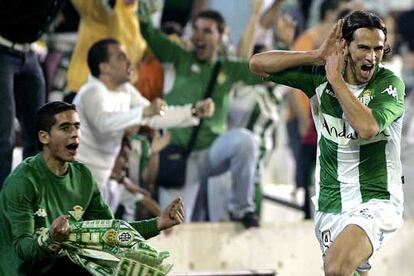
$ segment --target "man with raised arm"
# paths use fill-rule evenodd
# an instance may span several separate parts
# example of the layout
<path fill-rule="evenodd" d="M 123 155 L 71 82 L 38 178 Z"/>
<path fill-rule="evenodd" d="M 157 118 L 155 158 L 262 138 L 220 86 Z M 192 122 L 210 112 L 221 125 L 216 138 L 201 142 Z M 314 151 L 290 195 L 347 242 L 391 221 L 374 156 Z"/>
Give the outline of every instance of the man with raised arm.
<path fill-rule="evenodd" d="M 93 44 L 88 53 L 88 64 L 91 74 L 86 84 L 83 85 L 73 100 L 77 107 L 82 124 L 80 128 L 83 140 L 79 147 L 78 160 L 86 164 L 91 170 L 98 183 L 100 189 L 106 198 L 105 186 L 110 177 L 115 160 L 120 150 L 122 138 L 126 132 L 131 132 L 139 126 L 144 125 L 154 128 L 159 128 L 193 126 L 199 123 L 199 118 L 212 116 L 214 112 L 214 102 L 210 99 L 201 100 L 179 106 L 167 106 L 163 99 L 157 98 L 151 103 L 140 94 L 130 82 L 131 74 L 131 63 L 124 48 L 116 39 L 102 39 Z"/>
<path fill-rule="evenodd" d="M 225 57 L 221 57 L 219 52 L 225 27 L 225 21 L 219 12 L 211 10 L 202 11 L 195 16 L 192 27 L 193 31 L 192 38 L 194 49 L 185 49 L 169 39 L 151 25 L 145 13 L 145 5 L 140 5 L 140 21 L 142 35 L 157 58 L 163 63 L 171 63 L 174 69 L 174 80 L 171 90 L 165 95 L 165 99 L 168 104 L 187 104 L 202 99 L 213 72 L 216 62 L 220 62 L 221 66 L 214 84 L 211 97 L 215 104 L 215 114 L 210 118 L 204 121 L 201 126 L 187 163 L 186 182 L 183 187 L 175 188 L 161 187 L 159 191 L 160 205 L 164 206 L 172 198 L 179 196 L 183 198 L 186 203 L 187 220 L 191 221 L 193 210 L 196 214 L 196 198 L 201 185 L 206 185 L 208 177 L 219 175 L 227 171 L 231 171 L 232 179 L 232 188 L 228 210 L 233 221 L 240 221 L 246 228 L 259 226 L 259 221 L 254 212 L 255 208 L 253 200 L 255 171 L 258 155 L 258 145 L 250 131 L 238 128 L 227 130 L 226 123 L 228 112 L 230 88 L 237 82 L 249 85 L 261 83 L 261 79 L 256 76 L 249 71 L 247 60 Z M 182 128 L 171 130 L 172 137 L 171 144 L 187 147 L 193 128 Z"/>

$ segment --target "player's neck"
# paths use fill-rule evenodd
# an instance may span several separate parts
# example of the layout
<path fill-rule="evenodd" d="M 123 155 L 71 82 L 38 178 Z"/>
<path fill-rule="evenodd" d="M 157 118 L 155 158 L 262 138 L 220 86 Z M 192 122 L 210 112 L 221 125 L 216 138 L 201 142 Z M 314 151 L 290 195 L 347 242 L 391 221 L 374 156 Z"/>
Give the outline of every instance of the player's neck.
<path fill-rule="evenodd" d="M 344 72 L 343 77 L 346 83 L 352 85 L 358 85 L 358 82 L 356 77 L 356 73 L 352 66 L 347 65 Z"/>
<path fill-rule="evenodd" d="M 44 149 L 42 152 L 42 155 L 47 166 L 50 171 L 54 174 L 58 176 L 62 176 L 66 174 L 68 169 L 68 162 L 58 160 L 50 154 L 50 152 Z"/>
<path fill-rule="evenodd" d="M 113 82 L 109 77 L 105 76 L 100 76 L 99 79 L 105 86 L 108 90 L 113 91 L 117 91 L 121 84 Z"/>

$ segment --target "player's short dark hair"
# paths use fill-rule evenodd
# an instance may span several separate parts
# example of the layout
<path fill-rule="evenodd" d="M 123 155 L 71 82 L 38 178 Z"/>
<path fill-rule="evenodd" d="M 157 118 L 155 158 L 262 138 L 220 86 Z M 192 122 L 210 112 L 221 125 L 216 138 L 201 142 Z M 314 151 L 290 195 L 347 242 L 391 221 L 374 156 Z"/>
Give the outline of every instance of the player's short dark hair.
<path fill-rule="evenodd" d="M 76 105 L 60 101 L 55 101 L 47 103 L 40 108 L 37 113 L 35 122 L 36 126 L 37 133 L 40 131 L 44 131 L 50 133 L 51 128 L 56 122 L 55 115 L 66 111 L 71 110 L 76 111 Z M 38 141 L 37 146 L 39 151 L 42 151 L 44 145 Z"/>
<path fill-rule="evenodd" d="M 349 45 L 354 39 L 354 33 L 357 29 L 364 28 L 375 29 L 375 28 L 380 30 L 384 32 L 385 38 L 385 42 L 387 37 L 387 29 L 384 22 L 378 15 L 373 12 L 369 11 L 354 11 L 348 15 L 344 18 L 344 22 L 342 28 L 342 37 L 346 40 Z M 389 54 L 391 50 L 389 46 L 385 45 L 383 58 L 385 59 L 388 54 Z"/>
<path fill-rule="evenodd" d="M 223 17 L 218 11 L 212 10 L 205 10 L 200 12 L 194 17 L 193 24 L 194 26 L 195 21 L 200 18 L 205 18 L 210 19 L 216 22 L 217 23 L 217 27 L 220 34 L 223 34 L 225 27 L 225 21 Z"/>
<path fill-rule="evenodd" d="M 88 66 L 92 76 L 96 77 L 98 78 L 100 74 L 100 70 L 99 67 L 100 63 L 106 62 L 110 61 L 109 60 L 108 46 L 114 44 L 119 44 L 118 40 L 113 39 L 109 38 L 107 39 L 103 39 L 98 41 L 92 45 L 88 52 L 87 59 Z"/>

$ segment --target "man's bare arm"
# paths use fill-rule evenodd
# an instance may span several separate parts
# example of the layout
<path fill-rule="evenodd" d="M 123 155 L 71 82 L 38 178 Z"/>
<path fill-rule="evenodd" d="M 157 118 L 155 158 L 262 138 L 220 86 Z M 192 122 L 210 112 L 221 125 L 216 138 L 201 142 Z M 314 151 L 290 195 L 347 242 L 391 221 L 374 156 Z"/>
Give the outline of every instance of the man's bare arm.
<path fill-rule="evenodd" d="M 324 65 L 327 58 L 335 49 L 335 44 L 340 36 L 343 22 L 341 19 L 334 26 L 331 33 L 321 46 L 317 50 L 303 51 L 288 51 L 276 50 L 254 55 L 250 60 L 249 65 L 252 72 L 262 76 L 267 76 L 270 74 L 280 72 L 290 68 L 306 65 Z"/>
<path fill-rule="evenodd" d="M 274 50 L 266 52 L 257 54 L 252 57 L 249 62 L 250 70 L 254 73 L 265 77 L 271 74 L 283 71 L 287 69 L 299 66 L 306 65 L 315 65 L 322 64 L 323 60 L 320 57 L 317 50 L 307 51 L 294 51 Z"/>

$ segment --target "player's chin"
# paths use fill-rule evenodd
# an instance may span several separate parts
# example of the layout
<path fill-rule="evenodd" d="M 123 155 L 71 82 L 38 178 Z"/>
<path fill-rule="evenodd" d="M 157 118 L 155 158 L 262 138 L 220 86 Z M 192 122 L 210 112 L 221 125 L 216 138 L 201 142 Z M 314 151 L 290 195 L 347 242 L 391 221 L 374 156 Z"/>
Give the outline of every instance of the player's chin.
<path fill-rule="evenodd" d="M 65 161 L 67 162 L 71 162 L 76 160 L 75 157 L 69 157 L 71 158 L 66 158 Z"/>
<path fill-rule="evenodd" d="M 207 61 L 209 59 L 209 55 L 206 50 L 202 49 L 204 50 L 200 50 L 196 51 L 196 56 L 199 61 Z"/>
<path fill-rule="evenodd" d="M 362 71 L 357 75 L 357 79 L 359 84 L 363 84 L 369 82 L 371 79 L 373 75 L 373 72 L 362 72 Z"/>
<path fill-rule="evenodd" d="M 66 162 L 70 162 L 75 160 L 76 158 L 76 156 L 77 152 L 71 152 L 73 151 L 69 152 L 66 155 L 65 153 L 64 159 Z"/>
<path fill-rule="evenodd" d="M 360 76 L 359 79 L 359 84 L 364 84 L 370 81 L 372 77 L 372 75 L 368 75 L 370 76 Z"/>

